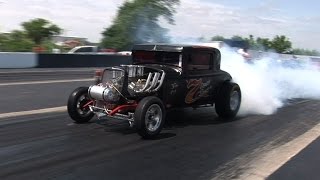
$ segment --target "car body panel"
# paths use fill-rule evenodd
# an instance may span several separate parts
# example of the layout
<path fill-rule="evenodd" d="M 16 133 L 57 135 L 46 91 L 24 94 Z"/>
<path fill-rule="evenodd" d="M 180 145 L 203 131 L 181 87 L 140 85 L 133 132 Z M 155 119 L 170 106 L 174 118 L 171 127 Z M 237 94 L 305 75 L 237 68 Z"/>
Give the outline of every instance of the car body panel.
<path fill-rule="evenodd" d="M 167 108 L 172 108 L 194 106 L 209 104 L 213 104 L 217 93 L 221 84 L 227 81 L 231 81 L 232 77 L 227 72 L 220 70 L 221 58 L 220 51 L 213 47 L 185 45 L 170 45 L 164 44 L 150 45 L 136 45 L 133 49 L 133 64 L 137 64 L 155 68 L 166 72 L 166 79 L 162 89 L 162 93 L 159 93 L 160 98 L 162 99 Z M 181 64 L 170 65 L 165 63 L 160 62 L 152 64 L 146 64 L 135 61 L 135 54 L 143 51 L 148 52 L 164 52 L 181 53 Z M 206 55 L 210 56 L 210 63 L 206 66 L 197 65 L 190 67 L 190 60 L 194 54 L 198 54 L 201 59 L 201 55 Z"/>

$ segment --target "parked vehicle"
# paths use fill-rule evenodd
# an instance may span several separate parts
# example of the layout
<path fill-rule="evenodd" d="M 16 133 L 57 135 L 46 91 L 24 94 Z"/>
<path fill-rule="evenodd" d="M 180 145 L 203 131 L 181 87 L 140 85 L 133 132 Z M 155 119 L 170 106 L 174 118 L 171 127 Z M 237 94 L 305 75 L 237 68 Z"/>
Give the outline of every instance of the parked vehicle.
<path fill-rule="evenodd" d="M 215 109 L 218 115 L 223 119 L 235 118 L 241 103 L 241 93 L 239 85 L 233 82 L 231 75 L 220 69 L 221 57 L 219 50 L 211 47 L 184 45 L 149 44 L 147 45 L 135 45 L 132 51 L 132 65 L 122 65 L 118 67 L 109 67 L 96 73 L 96 83 L 89 87 L 80 87 L 73 91 L 70 96 L 68 102 L 68 113 L 73 120 L 78 123 L 84 123 L 89 121 L 95 114 L 99 117 L 123 119 L 128 121 L 130 125 L 135 127 L 140 135 L 144 138 L 154 138 L 159 134 L 164 124 L 167 111 L 174 108 L 183 108 L 190 107 L 197 108 L 215 105 Z"/>
<path fill-rule="evenodd" d="M 129 56 L 133 53 L 130 51 L 119 51 L 121 52 L 117 52 L 117 54 Z"/>
<path fill-rule="evenodd" d="M 67 52 L 70 54 L 81 53 L 87 53 L 85 54 L 90 53 L 112 53 L 112 54 L 116 53 L 116 50 L 114 49 L 105 49 L 98 46 L 78 46 L 74 48 Z"/>

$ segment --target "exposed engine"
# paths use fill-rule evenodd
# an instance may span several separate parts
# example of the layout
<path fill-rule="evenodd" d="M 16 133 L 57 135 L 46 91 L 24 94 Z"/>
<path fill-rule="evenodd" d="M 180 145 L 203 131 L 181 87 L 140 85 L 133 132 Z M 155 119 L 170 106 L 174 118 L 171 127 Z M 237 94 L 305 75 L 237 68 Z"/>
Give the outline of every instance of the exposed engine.
<path fill-rule="evenodd" d="M 162 85 L 165 77 L 165 72 L 163 71 L 159 72 L 149 68 L 144 67 L 144 66 L 131 65 L 127 65 L 123 67 L 126 67 L 128 71 L 128 90 L 132 95 L 142 93 L 149 93 L 158 91 Z"/>
<path fill-rule="evenodd" d="M 122 65 L 123 69 L 117 68 L 106 69 L 103 73 L 101 81 L 98 85 L 94 85 L 89 87 L 88 93 L 91 98 L 99 101 L 103 101 L 109 103 L 116 104 L 120 100 L 121 96 L 124 97 L 122 90 L 124 82 L 125 77 L 125 70 L 128 75 L 128 91 L 132 97 L 141 93 L 150 93 L 158 91 L 161 87 L 163 83 L 165 76 L 165 71 L 157 71 L 151 68 L 148 68 L 144 66 L 134 65 Z"/>
<path fill-rule="evenodd" d="M 98 85 L 94 85 L 89 87 L 88 92 L 89 96 L 93 99 L 100 101 L 103 101 L 109 103 L 114 103 L 118 101 L 119 101 L 124 81 L 124 71 L 121 69 L 113 68 L 111 69 L 106 69 L 103 73 L 101 81 Z"/>

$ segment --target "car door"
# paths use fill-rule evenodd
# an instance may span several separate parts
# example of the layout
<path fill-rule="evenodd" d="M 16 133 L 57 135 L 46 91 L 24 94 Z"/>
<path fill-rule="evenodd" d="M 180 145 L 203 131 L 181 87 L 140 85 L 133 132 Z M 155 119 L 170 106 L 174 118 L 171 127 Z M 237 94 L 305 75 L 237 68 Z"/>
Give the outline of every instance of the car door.
<path fill-rule="evenodd" d="M 186 88 L 184 100 L 185 106 L 191 106 L 198 105 L 209 104 L 213 102 L 213 92 L 215 88 L 215 82 L 213 81 L 214 71 L 215 69 L 213 61 L 214 61 L 214 52 L 207 50 L 197 49 L 191 51 L 186 57 L 187 62 L 185 68 L 186 72 L 185 81 L 185 86 Z"/>

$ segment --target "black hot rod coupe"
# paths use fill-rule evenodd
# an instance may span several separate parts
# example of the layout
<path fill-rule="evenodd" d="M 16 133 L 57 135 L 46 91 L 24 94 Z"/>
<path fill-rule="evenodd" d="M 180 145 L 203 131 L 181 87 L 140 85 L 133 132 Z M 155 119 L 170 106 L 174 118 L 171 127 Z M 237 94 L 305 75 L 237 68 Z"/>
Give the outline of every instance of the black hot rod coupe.
<path fill-rule="evenodd" d="M 239 109 L 241 102 L 241 93 L 240 88 L 236 83 L 232 82 L 232 77 L 227 72 L 220 70 L 221 56 L 220 52 L 217 48 L 203 46 L 181 45 L 151 44 L 135 45 L 132 50 L 132 65 L 122 65 L 115 67 L 108 67 L 101 71 L 96 73 L 96 83 L 89 87 L 80 87 L 73 91 L 68 100 L 68 113 L 73 120 L 78 123 L 83 123 L 87 122 L 96 114 L 99 118 L 103 117 L 108 118 L 124 119 L 128 121 L 130 125 L 135 127 L 140 135 L 144 138 L 153 138 L 159 134 L 164 124 L 166 115 L 166 111 L 174 108 L 197 107 L 211 106 L 215 105 L 216 113 L 223 119 L 229 119 L 235 117 Z"/>

